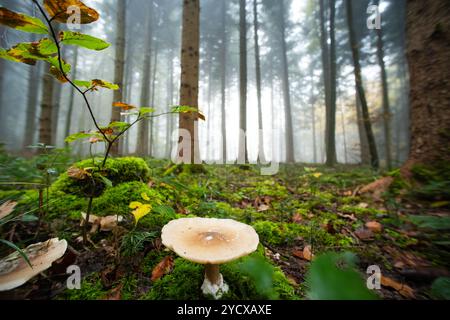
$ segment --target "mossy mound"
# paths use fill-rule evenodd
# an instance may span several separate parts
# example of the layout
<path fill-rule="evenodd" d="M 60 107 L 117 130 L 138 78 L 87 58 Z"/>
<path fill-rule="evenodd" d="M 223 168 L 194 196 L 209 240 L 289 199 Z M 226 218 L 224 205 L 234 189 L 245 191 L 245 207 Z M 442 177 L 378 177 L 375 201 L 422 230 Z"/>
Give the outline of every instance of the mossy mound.
<path fill-rule="evenodd" d="M 147 182 L 150 177 L 150 169 L 144 159 L 129 157 L 124 158 L 108 159 L 104 168 L 101 173 L 104 176 L 111 181 L 114 186 L 128 182 L 136 181 Z M 86 185 L 86 181 L 70 178 L 67 173 L 63 173 L 52 186 L 52 191 L 59 191 L 70 194 L 85 195 L 94 186 Z M 100 164 L 102 160 L 98 158 L 93 160 L 92 159 L 84 160 L 73 165 L 74 167 L 82 169 L 97 168 Z M 106 186 L 100 179 L 95 186 L 95 195 L 98 196 L 105 190 Z"/>
<path fill-rule="evenodd" d="M 278 298 L 284 300 L 291 300 L 298 299 L 294 288 L 284 274 L 279 268 L 270 265 L 268 272 L 270 272 L 272 280 L 271 294 L 258 290 L 257 285 L 254 280 L 242 270 L 241 265 L 248 259 L 256 257 L 262 258 L 261 253 L 257 252 L 248 257 L 226 264 L 220 266 L 221 272 L 230 289 L 228 293 L 221 298 L 224 300 L 257 300 Z M 154 283 L 149 292 L 142 297 L 142 299 L 153 300 L 201 300 L 208 299 L 201 293 L 201 288 L 204 278 L 204 266 L 190 262 L 181 258 L 175 258 L 173 271 Z"/>

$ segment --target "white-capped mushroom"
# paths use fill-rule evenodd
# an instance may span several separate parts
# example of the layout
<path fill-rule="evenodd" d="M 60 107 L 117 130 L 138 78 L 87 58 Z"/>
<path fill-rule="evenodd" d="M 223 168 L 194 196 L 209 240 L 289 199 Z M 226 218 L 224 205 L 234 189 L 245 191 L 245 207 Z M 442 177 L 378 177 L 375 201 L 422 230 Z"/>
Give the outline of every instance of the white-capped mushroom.
<path fill-rule="evenodd" d="M 49 268 L 50 268 L 53 262 L 61 258 L 65 253 L 67 249 L 67 244 L 66 240 L 59 240 L 57 237 L 44 242 L 34 244 L 29 246 L 25 249 L 23 251 L 27 256 L 30 261 L 32 268 L 18 252 L 15 252 L 0 260 L 0 291 L 5 291 L 14 289 L 22 285 L 35 276 Z"/>
<path fill-rule="evenodd" d="M 162 232 L 162 243 L 168 248 L 187 260 L 205 265 L 205 278 L 201 288 L 204 294 L 212 295 L 215 299 L 219 299 L 222 295 L 228 291 L 228 287 L 219 271 L 219 265 L 225 263 L 230 262 L 254 252 L 257 248 L 259 241 L 258 233 L 250 226 L 230 219 L 201 218 L 183 218 L 181 219 L 173 220 L 163 227 Z"/>

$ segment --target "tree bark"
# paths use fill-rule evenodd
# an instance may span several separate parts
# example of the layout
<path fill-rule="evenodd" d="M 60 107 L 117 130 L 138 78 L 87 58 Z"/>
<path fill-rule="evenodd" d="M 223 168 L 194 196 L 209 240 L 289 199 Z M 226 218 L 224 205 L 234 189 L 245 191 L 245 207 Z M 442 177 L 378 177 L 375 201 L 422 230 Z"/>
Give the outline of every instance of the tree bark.
<path fill-rule="evenodd" d="M 65 137 L 69 136 L 70 134 L 72 119 L 74 106 L 75 98 L 75 91 L 74 87 L 71 87 L 70 94 L 69 104 L 67 113 L 66 117 L 65 130 Z M 72 68 L 73 72 L 72 75 L 75 80 L 77 77 L 78 52 L 78 47 L 74 47 L 73 52 L 73 59 Z"/>
<path fill-rule="evenodd" d="M 113 102 L 123 102 L 124 82 L 125 51 L 126 18 L 126 12 L 127 0 L 117 0 L 116 33 L 115 63 L 114 75 L 114 79 L 115 83 L 119 86 L 119 90 L 114 91 Z M 122 109 L 114 107 L 112 109 L 111 123 L 112 122 L 120 121 L 121 117 L 120 113 Z M 111 155 L 115 156 L 119 155 L 120 146 L 118 142 L 112 146 L 111 151 Z"/>
<path fill-rule="evenodd" d="M 358 132 L 360 144 L 360 150 L 361 164 L 364 165 L 370 165 L 370 153 L 367 139 L 367 135 L 365 130 L 364 121 L 362 114 L 362 112 L 361 103 L 359 97 L 359 95 L 356 91 L 355 98 L 355 103 L 357 122 Z"/>
<path fill-rule="evenodd" d="M 240 107 L 239 146 L 238 159 L 241 161 L 245 161 L 245 163 L 248 163 L 247 139 L 246 135 L 247 133 L 247 32 L 246 9 L 246 0 L 240 0 L 240 68 Z"/>
<path fill-rule="evenodd" d="M 198 109 L 199 75 L 199 46 L 200 38 L 199 34 L 200 30 L 200 7 L 199 0 L 185 0 L 183 8 L 182 42 L 181 59 L 181 72 L 180 95 L 180 105 L 193 107 Z M 193 113 L 182 113 L 179 117 L 179 129 L 188 131 L 190 135 L 190 164 L 200 164 L 200 155 L 198 133 L 198 116 Z M 184 158 L 184 149 L 179 149 L 178 156 Z M 180 131 L 179 138 L 179 142 L 182 146 L 183 139 L 183 135 Z"/>
<path fill-rule="evenodd" d="M 258 137 L 258 163 L 265 163 L 266 161 L 264 147 L 263 119 L 262 108 L 262 92 L 261 70 L 260 51 L 259 40 L 259 36 L 258 5 L 257 0 L 253 0 L 254 31 L 255 60 L 256 80 L 257 97 L 258 111 L 258 130 L 259 128 Z"/>
<path fill-rule="evenodd" d="M 450 137 L 450 93 L 449 89 L 450 49 L 449 31 L 450 27 L 450 3 L 446 0 L 427 1 L 407 0 L 407 57 L 409 61 L 410 80 L 411 118 L 411 146 L 409 159 L 404 168 L 408 168 L 415 163 L 420 163 L 428 165 L 432 165 L 442 161 L 450 161 L 449 145 Z"/>
<path fill-rule="evenodd" d="M 29 73 L 28 87 L 27 106 L 24 140 L 23 144 L 23 148 L 33 145 L 36 131 L 36 122 L 38 107 L 39 82 L 38 80 L 40 76 L 41 64 L 37 64 L 36 66 L 30 66 Z"/>
<path fill-rule="evenodd" d="M 337 163 L 335 136 L 336 128 L 336 87 L 337 83 L 336 78 L 336 51 L 335 28 L 335 20 L 336 4 L 335 0 L 329 0 L 330 14 L 330 46 L 329 55 L 330 53 L 329 62 L 329 90 L 330 94 L 329 99 L 329 105 L 327 106 L 326 119 L 326 150 L 327 156 L 326 165 L 332 167 Z"/>
<path fill-rule="evenodd" d="M 226 76 L 227 68 L 226 70 L 227 60 L 227 45 L 226 24 L 226 20 L 227 0 L 221 0 L 222 7 L 221 26 L 221 32 L 222 38 L 220 58 L 221 62 L 221 120 L 222 142 L 222 158 L 225 164 L 227 161 L 227 141 L 226 118 Z"/>
<path fill-rule="evenodd" d="M 280 0 L 279 3 L 279 19 L 281 35 L 281 53 L 282 75 L 282 80 L 285 117 L 286 137 L 286 163 L 295 163 L 294 141 L 293 128 L 292 113 L 290 91 L 290 87 L 289 72 L 287 56 L 286 35 L 285 12 L 284 0 Z"/>
<path fill-rule="evenodd" d="M 357 90 L 361 105 L 363 120 L 368 142 L 371 160 L 371 166 L 375 169 L 379 169 L 379 162 L 377 149 L 375 139 L 372 128 L 367 102 L 363 85 L 362 78 L 358 44 L 357 45 L 353 24 L 353 15 L 352 0 L 346 0 L 347 18 L 348 27 L 349 33 L 349 37 L 353 60 L 355 77 L 355 82 Z"/>
<path fill-rule="evenodd" d="M 150 91 L 151 61 L 151 52 L 153 37 L 153 29 L 152 25 L 153 13 L 153 1 L 150 1 L 149 6 L 149 11 L 146 29 L 150 31 L 149 32 L 146 42 L 142 72 L 143 73 L 142 80 L 142 84 L 140 101 L 141 107 L 148 107 L 150 102 Z M 148 156 L 149 148 L 149 121 L 147 120 L 139 122 L 138 129 L 137 154 L 142 157 Z"/>
<path fill-rule="evenodd" d="M 167 81 L 167 100 L 166 104 L 169 112 L 173 106 L 174 94 L 173 95 L 174 88 L 174 76 L 173 78 L 174 68 L 173 64 L 174 57 L 174 53 L 172 48 L 170 48 L 168 54 L 168 65 L 169 65 Z M 171 153 L 172 129 L 173 131 L 172 124 L 172 117 L 168 117 L 166 127 L 166 142 L 165 155 L 167 159 L 170 159 Z"/>
<path fill-rule="evenodd" d="M 153 108 L 155 107 L 155 88 L 157 75 L 158 59 L 158 43 L 157 41 L 155 47 L 154 51 L 153 72 L 151 83 L 151 101 L 150 103 Z M 153 149 L 154 145 L 155 133 L 154 122 L 154 118 L 150 118 L 150 137 L 149 156 L 153 158 L 154 151 Z"/>
<path fill-rule="evenodd" d="M 54 103 L 54 80 L 52 75 L 48 72 L 44 72 L 43 79 L 42 92 L 42 96 L 41 109 L 39 121 L 39 143 L 47 145 L 52 145 L 52 131 L 53 127 L 52 122 L 52 114 Z"/>

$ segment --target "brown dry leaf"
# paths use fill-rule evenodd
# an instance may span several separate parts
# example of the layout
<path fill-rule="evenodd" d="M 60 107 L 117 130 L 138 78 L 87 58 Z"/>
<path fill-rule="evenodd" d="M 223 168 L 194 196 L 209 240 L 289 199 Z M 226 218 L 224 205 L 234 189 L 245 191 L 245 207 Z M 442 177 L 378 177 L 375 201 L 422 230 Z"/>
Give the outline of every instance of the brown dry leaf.
<path fill-rule="evenodd" d="M 298 257 L 296 258 L 304 259 L 303 252 L 303 251 L 298 249 L 294 249 L 292 252 L 293 256 Z"/>
<path fill-rule="evenodd" d="M 372 240 L 374 236 L 374 234 L 371 230 L 363 228 L 361 228 L 357 230 L 353 233 L 361 240 L 364 241 Z"/>
<path fill-rule="evenodd" d="M 379 222 L 375 221 L 370 221 L 365 224 L 366 228 L 367 228 L 371 231 L 375 233 L 379 233 L 382 232 L 383 227 L 382 226 Z"/>
<path fill-rule="evenodd" d="M 109 292 L 106 298 L 106 300 L 121 300 L 121 295 L 124 284 L 122 282 L 120 285 L 113 289 Z"/>
<path fill-rule="evenodd" d="M 380 200 L 383 193 L 387 191 L 390 186 L 393 182 L 394 181 L 393 177 L 384 177 L 364 187 L 360 190 L 359 189 L 359 194 L 372 193 L 373 199 L 376 200 Z"/>
<path fill-rule="evenodd" d="M 76 180 L 82 180 L 86 178 L 89 174 L 85 169 L 74 167 L 70 167 L 67 171 L 68 176 Z"/>
<path fill-rule="evenodd" d="M 292 218 L 292 222 L 295 223 L 299 224 L 303 221 L 303 217 L 298 213 L 297 214 L 296 212 Z"/>
<path fill-rule="evenodd" d="M 355 215 L 353 214 L 349 215 L 347 214 L 337 213 L 338 216 L 343 218 L 348 219 L 354 222 L 358 220 L 357 219 Z"/>
<path fill-rule="evenodd" d="M 395 290 L 404 297 L 410 299 L 415 299 L 414 290 L 410 287 L 404 284 L 402 284 L 390 278 L 385 276 L 381 276 L 381 283 L 383 286 L 392 288 Z"/>
<path fill-rule="evenodd" d="M 173 266 L 173 259 L 171 256 L 167 256 L 153 269 L 152 274 L 151 281 L 155 281 L 159 279 L 165 275 L 166 274 L 170 272 Z"/>
<path fill-rule="evenodd" d="M 314 258 L 314 256 L 311 251 L 311 246 L 309 245 L 307 246 L 305 246 L 303 250 L 303 258 L 308 261 L 312 261 Z"/>
<path fill-rule="evenodd" d="M 13 212 L 15 207 L 17 204 L 17 202 L 9 201 L 7 201 L 0 205 L 0 219 L 2 219 L 4 218 Z"/>
<path fill-rule="evenodd" d="M 49 14 L 53 20 L 64 24 L 71 20 L 74 13 L 73 7 L 78 8 L 81 16 L 80 21 L 81 24 L 88 24 L 97 21 L 99 18 L 99 13 L 93 9 L 87 6 L 79 0 L 44 0 L 44 5 L 45 9 Z"/>

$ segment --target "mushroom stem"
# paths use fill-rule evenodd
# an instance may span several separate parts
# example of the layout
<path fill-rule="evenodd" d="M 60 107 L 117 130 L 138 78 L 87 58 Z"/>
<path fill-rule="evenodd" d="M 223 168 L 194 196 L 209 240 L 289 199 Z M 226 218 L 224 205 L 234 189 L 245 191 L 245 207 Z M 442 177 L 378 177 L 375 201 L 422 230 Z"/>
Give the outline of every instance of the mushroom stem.
<path fill-rule="evenodd" d="M 206 278 L 213 284 L 217 284 L 220 282 L 220 278 L 219 265 L 210 264 L 206 264 L 205 267 L 205 278 Z"/>

